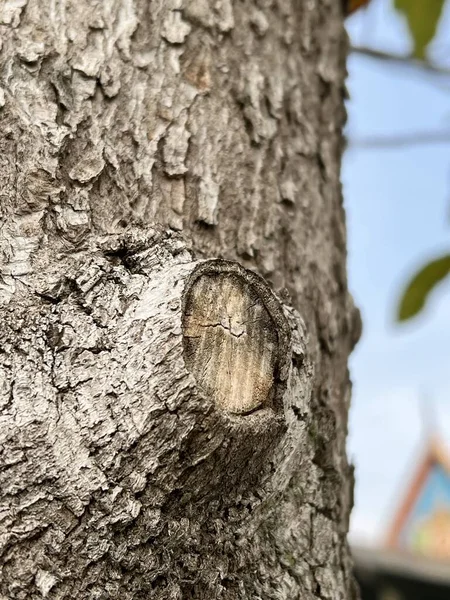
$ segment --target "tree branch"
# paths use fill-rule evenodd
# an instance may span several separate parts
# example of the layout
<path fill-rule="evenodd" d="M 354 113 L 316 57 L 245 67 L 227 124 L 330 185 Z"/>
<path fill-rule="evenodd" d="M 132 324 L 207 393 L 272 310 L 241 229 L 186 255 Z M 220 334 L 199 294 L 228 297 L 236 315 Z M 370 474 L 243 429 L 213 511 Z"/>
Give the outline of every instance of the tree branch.
<path fill-rule="evenodd" d="M 450 130 L 442 131 L 428 131 L 405 133 L 389 136 L 390 135 L 371 136 L 353 139 L 348 139 L 348 148 L 368 149 L 387 148 L 397 148 L 431 144 L 445 144 L 450 143 Z"/>
<path fill-rule="evenodd" d="M 352 53 L 366 56 L 372 58 L 396 63 L 400 65 L 409 66 L 420 69 L 428 73 L 446 76 L 450 76 L 450 68 L 439 66 L 428 61 L 415 59 L 413 56 L 394 54 L 372 48 L 363 46 L 352 46 L 351 51 Z"/>

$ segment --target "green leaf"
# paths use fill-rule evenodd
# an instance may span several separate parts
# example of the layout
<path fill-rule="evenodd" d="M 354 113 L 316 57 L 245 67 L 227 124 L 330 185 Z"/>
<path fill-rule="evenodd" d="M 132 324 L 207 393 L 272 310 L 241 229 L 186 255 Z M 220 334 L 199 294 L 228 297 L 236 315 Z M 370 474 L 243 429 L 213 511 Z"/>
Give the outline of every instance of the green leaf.
<path fill-rule="evenodd" d="M 394 6 L 397 11 L 403 13 L 407 20 L 408 26 L 414 42 L 414 56 L 419 59 L 424 59 L 427 47 L 435 35 L 444 4 L 446 0 L 394 0 Z"/>
<path fill-rule="evenodd" d="M 450 272 L 450 255 L 446 255 L 427 264 L 418 271 L 407 286 L 402 295 L 398 308 L 397 321 L 404 321 L 409 319 L 421 311 L 425 304 L 430 293 L 438 283 L 442 281 Z"/>

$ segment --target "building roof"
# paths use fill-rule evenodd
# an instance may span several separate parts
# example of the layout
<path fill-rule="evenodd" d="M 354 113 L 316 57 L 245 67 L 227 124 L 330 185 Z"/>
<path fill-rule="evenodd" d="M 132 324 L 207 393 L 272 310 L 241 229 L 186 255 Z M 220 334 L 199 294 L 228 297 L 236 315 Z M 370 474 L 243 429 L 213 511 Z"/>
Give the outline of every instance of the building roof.
<path fill-rule="evenodd" d="M 389 529 L 386 541 L 386 548 L 392 550 L 401 550 L 414 553 L 415 548 L 411 547 L 411 542 L 406 540 L 414 534 L 417 540 L 419 535 L 423 537 L 426 526 L 427 549 L 430 545 L 429 537 L 435 534 L 443 538 L 439 543 L 439 558 L 450 558 L 450 538 L 445 536 L 450 536 L 450 459 L 443 444 L 434 437 L 428 444 L 422 460 L 418 465 L 404 497 L 396 513 Z M 432 549 L 428 552 L 421 548 L 421 554 L 432 555 L 436 554 Z M 438 492 L 427 489 L 434 485 L 439 487 Z M 430 498 L 426 506 L 424 497 L 427 493 Z M 421 511 L 418 515 L 418 507 L 422 499 Z M 437 475 L 440 479 L 436 484 Z M 415 528 L 414 533 L 410 531 Z"/>

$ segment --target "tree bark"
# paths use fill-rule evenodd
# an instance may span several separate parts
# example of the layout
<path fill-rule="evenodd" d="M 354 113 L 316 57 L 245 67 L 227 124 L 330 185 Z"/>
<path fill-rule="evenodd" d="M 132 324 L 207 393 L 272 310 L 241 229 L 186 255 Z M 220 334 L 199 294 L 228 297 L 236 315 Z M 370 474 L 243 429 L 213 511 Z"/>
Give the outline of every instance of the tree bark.
<path fill-rule="evenodd" d="M 1 196 L 0 361 L 0 599 L 269 599 L 336 600 L 356 597 L 346 536 L 352 501 L 352 470 L 346 459 L 345 444 L 350 391 L 346 360 L 359 335 L 359 317 L 347 289 L 345 231 L 340 182 L 346 42 L 339 2 L 332 0 L 97 0 L 5 0 L 0 8 L 0 192 Z"/>

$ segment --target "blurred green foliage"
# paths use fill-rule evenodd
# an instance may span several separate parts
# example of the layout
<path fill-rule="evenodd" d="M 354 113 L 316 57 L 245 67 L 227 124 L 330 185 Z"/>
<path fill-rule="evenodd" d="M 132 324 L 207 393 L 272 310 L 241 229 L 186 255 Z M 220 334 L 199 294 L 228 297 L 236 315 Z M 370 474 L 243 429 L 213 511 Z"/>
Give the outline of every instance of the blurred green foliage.
<path fill-rule="evenodd" d="M 393 0 L 395 9 L 405 16 L 414 45 L 413 57 L 420 60 L 425 60 L 428 46 L 436 34 L 446 0 Z M 402 291 L 397 311 L 397 321 L 405 321 L 415 316 L 423 309 L 430 293 L 450 272 L 450 253 L 421 266 Z"/>
<path fill-rule="evenodd" d="M 409 319 L 419 313 L 423 308 L 430 293 L 436 286 L 440 282 L 450 273 L 450 253 L 432 261 L 420 268 L 407 285 L 403 293 L 399 304 L 397 317 L 399 321 L 404 321 Z"/>
<path fill-rule="evenodd" d="M 413 41 L 414 45 L 413 53 L 415 58 L 420 59 L 425 59 L 427 47 L 435 35 L 445 2 L 445 0 L 394 0 L 394 6 L 397 11 L 403 14 L 406 18 Z"/>

